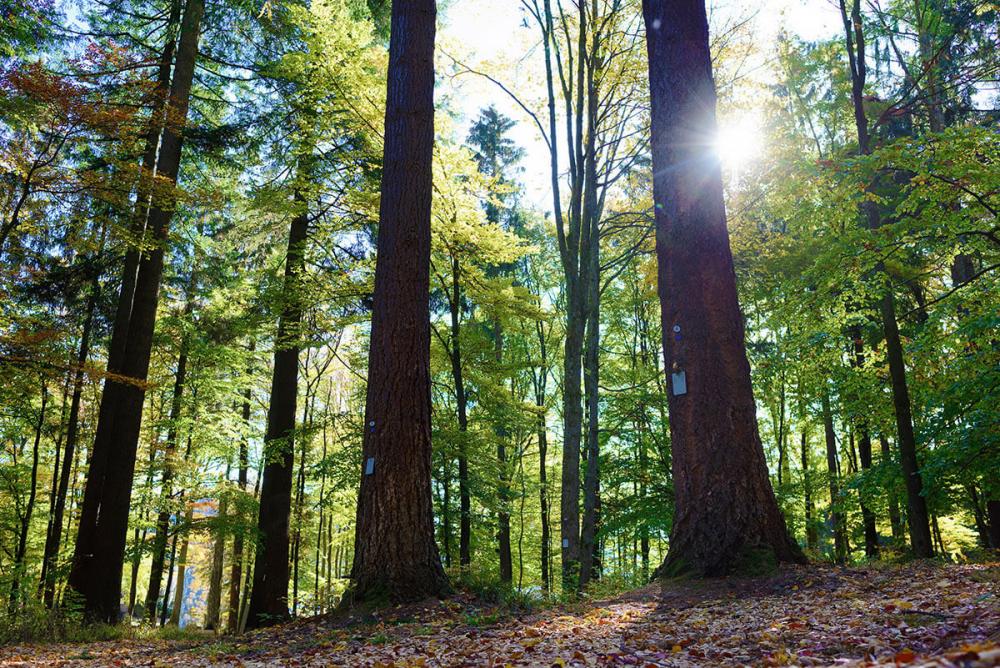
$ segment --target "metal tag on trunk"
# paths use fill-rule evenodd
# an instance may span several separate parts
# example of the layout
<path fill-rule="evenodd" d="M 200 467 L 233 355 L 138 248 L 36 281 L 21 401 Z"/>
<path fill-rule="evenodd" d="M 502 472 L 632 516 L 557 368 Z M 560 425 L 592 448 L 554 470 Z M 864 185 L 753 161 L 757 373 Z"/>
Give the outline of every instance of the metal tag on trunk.
<path fill-rule="evenodd" d="M 562 542 L 562 547 L 564 548 L 568 548 L 569 546 L 569 540 L 567 539 L 563 539 Z"/>
<path fill-rule="evenodd" d="M 687 394 L 686 374 L 683 370 L 678 372 L 672 373 L 671 377 L 672 379 L 672 388 L 674 396 L 681 396 Z"/>
<path fill-rule="evenodd" d="M 373 456 L 367 459 L 365 467 L 365 475 L 373 475 L 374 471 L 375 460 Z"/>

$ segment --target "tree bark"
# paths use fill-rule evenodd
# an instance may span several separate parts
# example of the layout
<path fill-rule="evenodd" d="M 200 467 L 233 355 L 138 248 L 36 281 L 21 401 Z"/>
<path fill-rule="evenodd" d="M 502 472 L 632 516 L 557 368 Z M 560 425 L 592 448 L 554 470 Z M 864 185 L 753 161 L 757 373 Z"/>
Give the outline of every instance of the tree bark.
<path fill-rule="evenodd" d="M 596 556 L 598 548 L 600 453 L 599 432 L 599 291 L 599 245 L 595 243 L 590 252 L 589 294 L 588 303 L 589 307 L 584 354 L 584 380 L 586 400 L 587 428 L 585 443 L 587 458 L 584 482 L 584 512 L 581 536 L 581 568 L 579 586 L 581 590 L 590 580 L 599 578 L 599 560 Z M 591 237 L 597 239 L 597 220 L 593 219 Z"/>
<path fill-rule="evenodd" d="M 678 394 L 679 381 L 668 394 L 675 496 L 675 516 L 668 558 L 659 573 L 691 572 L 703 576 L 721 575 L 750 566 L 751 562 L 804 561 L 804 556 L 789 536 L 770 484 L 758 428 L 723 201 L 721 170 L 709 144 L 715 133 L 715 97 L 704 0 L 643 0 L 649 63 L 654 197 L 657 232 L 658 279 L 666 373 L 685 374 L 686 393 Z"/>
<path fill-rule="evenodd" d="M 70 586 L 83 596 L 85 613 L 88 618 L 117 623 L 121 597 L 121 580 L 134 470 L 159 292 L 169 227 L 176 203 L 172 193 L 162 199 L 152 198 L 148 220 L 149 237 L 154 249 L 144 253 L 138 264 L 131 310 L 127 315 L 127 333 L 124 338 L 120 377 L 107 380 L 105 392 L 113 385 L 116 389 L 103 398 L 86 497 L 83 515 L 90 524 L 81 523 Z M 204 12 L 203 0 L 188 0 L 183 17 L 167 110 L 170 121 L 164 127 L 156 164 L 157 174 L 172 187 L 176 184 L 182 151 L 182 129 L 186 120 L 198 49 L 201 19 Z M 118 331 L 116 315 L 116 330 L 112 336 L 112 348 Z M 112 402 L 105 413 L 102 404 Z M 114 368 L 109 354 L 109 369 Z"/>
<path fill-rule="evenodd" d="M 252 629 L 288 620 L 289 548 L 289 527 L 292 497 L 294 458 L 294 435 L 297 405 L 298 366 L 302 309 L 299 281 L 305 267 L 305 247 L 309 226 L 309 216 L 304 198 L 297 194 L 300 211 L 293 219 L 290 227 L 283 288 L 283 305 L 278 325 L 265 442 L 265 464 L 261 485 L 261 497 L 258 524 L 261 541 L 256 552 L 247 626 Z"/>
<path fill-rule="evenodd" d="M 550 541 L 550 516 L 547 480 L 547 444 L 546 395 L 548 371 L 547 349 L 543 322 L 537 321 L 536 328 L 539 345 L 540 362 L 538 370 L 533 372 L 536 409 L 538 413 L 536 427 L 536 435 L 539 451 L 539 491 L 541 534 L 541 552 L 540 556 L 543 591 L 549 592 L 551 588 Z"/>
<path fill-rule="evenodd" d="M 455 388 L 457 417 L 459 429 L 459 453 L 458 458 L 459 472 L 460 520 L 459 559 L 461 568 L 466 569 L 471 563 L 471 496 L 469 478 L 467 433 L 468 429 L 467 404 L 468 399 L 465 390 L 461 351 L 460 328 L 461 288 L 461 267 L 457 256 L 452 256 L 452 285 L 449 297 L 450 315 L 450 347 L 449 354 Z"/>
<path fill-rule="evenodd" d="M 986 503 L 989 522 L 988 526 L 990 542 L 991 547 L 995 549 L 1000 549 L 1000 499 L 994 498 L 989 498 Z"/>
<path fill-rule="evenodd" d="M 351 584 L 344 601 L 411 601 L 451 592 L 435 543 L 431 488 L 431 468 L 429 274 L 431 232 L 432 158 L 434 134 L 434 53 L 436 6 L 434 0 L 393 0 L 392 7 L 382 183 L 363 444 Z"/>
<path fill-rule="evenodd" d="M 220 625 L 220 619 L 226 535 L 223 531 L 218 530 L 214 542 L 213 549 L 212 566 L 210 574 L 210 585 L 206 605 L 206 616 L 204 626 L 205 630 L 217 630 Z M 219 518 L 225 518 L 228 513 L 227 504 L 224 499 L 219 505 Z"/>

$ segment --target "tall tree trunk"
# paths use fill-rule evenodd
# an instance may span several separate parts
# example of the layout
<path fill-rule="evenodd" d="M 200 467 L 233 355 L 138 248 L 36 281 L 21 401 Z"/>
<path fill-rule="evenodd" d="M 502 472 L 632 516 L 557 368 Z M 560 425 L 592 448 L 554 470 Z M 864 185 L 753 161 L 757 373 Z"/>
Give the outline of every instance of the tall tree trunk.
<path fill-rule="evenodd" d="M 825 389 L 822 398 L 822 409 L 825 439 L 830 500 L 829 514 L 834 538 L 834 559 L 836 563 L 845 563 L 847 557 L 846 532 L 843 514 L 840 509 L 839 468 L 838 463 L 836 438 L 831 407 L 828 394 Z"/>
<path fill-rule="evenodd" d="M 812 484 L 809 466 L 808 445 L 808 438 L 806 430 L 803 428 L 801 435 L 801 458 L 803 477 L 804 498 L 805 512 L 805 524 L 806 542 L 807 548 L 811 551 L 817 549 L 818 541 L 818 534 L 815 522 L 815 508 L 812 495 Z"/>
<path fill-rule="evenodd" d="M 450 590 L 435 543 L 431 490 L 431 467 L 429 275 L 431 231 L 432 161 L 434 134 L 434 51 L 436 8 L 435 0 L 393 0 L 392 9 L 382 182 L 363 445 L 350 593 L 346 601 L 376 600 L 408 601 L 447 594 Z"/>
<path fill-rule="evenodd" d="M 183 608 L 186 589 L 186 584 L 188 553 L 193 512 L 193 506 L 189 505 L 184 518 L 184 534 L 177 566 L 177 580 L 170 618 L 171 625 L 180 627 L 181 615 Z"/>
<path fill-rule="evenodd" d="M 462 296 L 461 287 L 461 267 L 457 256 L 452 256 L 452 285 L 449 297 L 450 315 L 450 348 L 449 353 L 456 398 L 456 407 L 459 430 L 459 453 L 458 458 L 459 472 L 460 521 L 459 558 L 463 570 L 471 564 L 471 496 L 469 479 L 467 431 L 468 431 L 467 398 L 464 381 L 461 351 L 460 326 L 460 313 Z"/>
<path fill-rule="evenodd" d="M 19 606 L 20 590 L 20 583 L 24 576 L 26 568 L 25 559 L 27 551 L 28 536 L 37 494 L 37 489 L 40 445 L 48 402 L 48 389 L 43 379 L 41 395 L 41 404 L 35 430 L 32 452 L 32 462 L 30 475 L 29 494 L 23 513 L 19 513 L 19 518 L 18 540 L 14 557 L 9 606 L 9 615 L 14 616 Z"/>
<path fill-rule="evenodd" d="M 912 550 L 917 557 L 932 557 L 934 552 L 930 529 L 928 509 L 922 491 L 923 484 L 916 453 L 916 442 L 902 345 L 895 310 L 895 301 L 891 285 L 887 285 L 879 301 L 879 311 L 881 316 L 889 366 L 894 410 L 896 421 L 901 464 L 906 481 L 909 531 Z M 865 55 L 866 47 L 861 13 L 860 0 L 853 0 L 851 15 L 847 11 L 845 0 L 839 0 L 850 64 L 854 114 L 860 154 L 867 155 L 871 153 L 869 130 L 864 104 L 864 90 L 867 74 Z M 875 231 L 882 225 L 876 202 L 867 201 L 861 205 L 869 230 Z M 876 269 L 887 276 L 883 263 L 879 262 Z"/>
<path fill-rule="evenodd" d="M 891 529 L 894 541 L 901 544 L 904 539 L 905 528 L 894 489 L 887 490 L 888 502 L 888 511 Z M 890 446 L 888 441 L 884 436 L 880 436 L 880 445 L 882 460 L 883 463 L 887 463 L 892 462 L 892 455 Z"/>
<path fill-rule="evenodd" d="M 229 595 L 227 629 L 230 634 L 235 634 L 240 630 L 241 592 L 241 585 L 244 554 L 244 539 L 243 532 L 239 531 L 234 538 Z M 241 491 L 246 492 L 249 466 L 248 439 L 251 414 L 251 391 L 249 384 L 243 391 L 241 407 L 241 416 L 245 432 L 240 438 L 238 469 L 238 484 Z M 251 338 L 248 349 L 251 354 L 255 351 L 255 341 Z M 248 369 L 247 377 L 251 375 L 253 369 Z"/>
<path fill-rule="evenodd" d="M 159 620 L 159 626 L 164 627 L 167 621 L 171 591 L 173 587 L 174 579 L 174 570 L 177 553 L 177 544 L 179 533 L 180 518 L 176 518 L 169 558 L 169 566 L 167 572 L 167 579 L 163 597 L 160 607 Z M 155 614 L 151 621 L 156 624 Z"/>
<path fill-rule="evenodd" d="M 51 520 L 51 528 L 47 536 L 43 558 L 46 565 L 43 586 L 43 599 L 46 607 L 52 608 L 54 604 L 57 579 L 57 568 L 62 539 L 63 523 L 72 466 L 75 455 L 78 436 L 84 377 L 84 368 L 89 357 L 91 336 L 100 286 L 99 281 L 94 280 L 88 297 L 73 381 L 73 389 L 66 433 L 65 448 L 61 464 Z"/>
<path fill-rule="evenodd" d="M 548 447 L 547 436 L 546 399 L 548 368 L 547 349 L 543 322 L 537 321 L 536 328 L 539 345 L 540 363 L 537 371 L 533 370 L 536 409 L 538 413 L 536 425 L 536 435 L 539 451 L 539 491 L 541 534 L 541 552 L 540 556 L 543 592 L 551 590 L 550 540 L 550 525 L 547 477 L 547 451 Z"/>
<path fill-rule="evenodd" d="M 599 559 L 595 558 L 598 548 L 597 538 L 598 532 L 600 456 L 599 439 L 599 301 L 599 256 L 596 242 L 590 252 L 591 266 L 589 277 L 589 307 L 584 358 L 584 379 L 587 414 L 586 450 L 587 460 L 584 483 L 584 513 L 581 537 L 581 569 L 579 585 L 582 589 L 590 580 L 599 577 Z M 593 239 L 597 237 L 597 221 L 592 219 Z"/>
<path fill-rule="evenodd" d="M 62 388 L 60 404 L 60 414 L 58 427 L 53 443 L 54 461 L 52 467 L 52 478 L 49 490 L 49 509 L 46 526 L 46 543 L 42 561 L 38 590 L 40 596 L 43 592 L 45 582 L 48 576 L 49 559 L 47 554 L 53 528 L 53 517 L 58 491 L 58 484 L 61 468 L 62 441 L 65 435 L 68 415 L 70 388 L 74 374 L 67 370 Z"/>
<path fill-rule="evenodd" d="M 320 588 L 322 561 L 324 546 L 324 533 L 326 494 L 326 463 L 328 451 L 328 429 L 331 413 L 331 407 L 332 385 L 328 389 L 327 398 L 324 406 L 325 410 L 322 429 L 322 458 L 321 479 L 319 499 L 319 518 L 316 542 L 316 550 L 314 574 L 314 596 L 315 614 L 321 614 L 324 610 L 323 601 L 321 597 Z"/>
<path fill-rule="evenodd" d="M 989 528 L 990 546 L 995 549 L 1000 549 L 1000 499 L 995 498 L 987 499 L 987 513 L 989 520 Z"/>
<path fill-rule="evenodd" d="M 878 535 L 875 515 L 866 499 L 866 495 L 859 489 L 859 498 L 863 521 L 866 558 L 875 558 L 878 554 Z M 863 416 L 855 420 L 858 433 L 858 447 L 861 470 L 867 473 L 872 467 L 872 445 L 868 422 Z M 850 330 L 853 349 L 852 366 L 857 369 L 863 368 L 865 363 L 864 344 L 859 326 L 853 326 Z"/>
<path fill-rule="evenodd" d="M 143 255 L 139 263 L 121 362 L 121 379 L 108 379 L 105 387 L 116 386 L 106 418 L 114 423 L 104 425 L 104 440 L 96 438 L 92 460 L 98 460 L 98 475 L 92 470 L 87 483 L 97 485 L 93 493 L 85 495 L 85 506 L 90 500 L 90 508 L 83 514 L 91 520 L 89 527 L 81 524 L 80 533 L 86 537 L 78 542 L 70 584 L 84 598 L 84 610 L 88 617 L 113 622 L 118 621 L 121 596 L 121 579 L 133 478 L 159 292 L 170 221 L 176 205 L 175 196 L 171 193 L 162 198 L 152 198 L 148 220 L 149 238 L 154 247 Z M 156 165 L 157 175 L 172 187 L 176 184 L 182 150 L 182 129 L 186 120 L 198 48 L 201 19 L 204 12 L 203 0 L 188 0 L 182 22 L 167 111 L 170 121 L 164 127 Z M 98 432 L 103 432 L 99 417 Z M 99 450 L 105 452 L 99 460 Z"/>
<path fill-rule="evenodd" d="M 179 425 L 186 380 L 189 342 L 186 335 L 180 345 L 170 410 L 169 425 L 165 450 L 159 504 L 155 529 L 150 568 L 150 575 L 145 604 L 147 618 L 151 620 L 155 619 L 157 602 L 159 598 L 167 547 L 173 499 L 173 482 Z M 185 311 L 189 314 L 194 300 L 189 297 Z"/>
<path fill-rule="evenodd" d="M 502 422 L 494 425 L 494 432 L 498 441 L 497 449 L 499 474 L 498 481 L 498 496 L 499 500 L 497 533 L 499 562 L 499 574 L 501 582 L 506 583 L 512 582 L 513 576 L 513 564 L 511 548 L 510 504 L 511 490 L 511 476 L 507 453 L 507 446 L 510 432 Z M 493 321 L 494 356 L 499 368 L 502 364 L 504 340 L 502 326 L 498 317 Z"/>
<path fill-rule="evenodd" d="M 212 565 L 210 573 L 210 584 L 206 604 L 206 614 L 204 626 L 205 630 L 217 630 L 220 625 L 220 619 L 226 535 L 221 529 L 217 529 L 213 544 Z M 228 505 L 225 499 L 220 502 L 218 512 L 220 518 L 226 518 L 228 513 Z"/>
<path fill-rule="evenodd" d="M 656 206 L 658 277 L 665 365 L 673 386 L 668 395 L 675 497 L 675 514 L 669 555 L 660 573 L 686 571 L 706 576 L 723 575 L 751 561 L 804 561 L 804 555 L 789 536 L 771 487 L 758 428 L 723 201 L 721 170 L 709 144 L 715 133 L 715 97 L 704 0 L 643 0 L 649 63 L 654 197 Z"/>
<path fill-rule="evenodd" d="M 253 581 L 246 628 L 256 628 L 288 620 L 289 548 L 289 527 L 292 497 L 296 411 L 302 311 L 300 279 L 305 267 L 305 248 L 309 226 L 309 216 L 304 197 L 297 193 L 298 212 L 292 220 L 289 233 L 283 290 L 283 302 L 275 345 L 270 399 L 265 440 L 265 464 L 261 485 L 261 497 L 258 524 L 261 541 L 256 551 Z M 310 171 L 303 168 L 301 176 L 306 179 Z"/>

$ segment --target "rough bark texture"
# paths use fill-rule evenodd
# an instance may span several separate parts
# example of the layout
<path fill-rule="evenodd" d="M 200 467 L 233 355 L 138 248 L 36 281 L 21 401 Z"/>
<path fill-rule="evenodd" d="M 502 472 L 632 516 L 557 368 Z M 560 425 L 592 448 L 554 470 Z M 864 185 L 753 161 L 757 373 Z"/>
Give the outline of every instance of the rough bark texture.
<path fill-rule="evenodd" d="M 307 212 L 303 210 L 294 217 L 290 227 L 283 288 L 283 309 L 279 318 L 265 440 L 266 463 L 263 472 L 258 527 L 261 541 L 256 552 L 247 628 L 256 628 L 288 620 L 289 546 L 289 524 L 291 508 L 294 459 L 294 434 L 296 417 L 299 346 L 299 327 L 302 315 L 297 278 L 304 269 L 304 246 L 308 233 L 309 221 Z M 300 200 L 299 204 L 304 208 L 306 203 Z"/>
<path fill-rule="evenodd" d="M 170 221 L 176 206 L 172 195 L 152 199 L 148 220 L 148 235 L 153 248 L 143 254 L 138 264 L 130 310 L 127 315 L 127 332 L 121 340 L 120 379 L 109 379 L 104 390 L 114 387 L 111 398 L 103 396 L 91 470 L 89 475 L 70 586 L 83 596 L 85 613 L 89 618 L 118 622 L 121 596 L 121 581 L 134 470 L 159 292 Z M 204 10 L 203 0 L 189 0 L 184 12 L 167 110 L 171 122 L 164 127 L 156 166 L 158 177 L 172 185 L 176 183 L 182 151 L 182 126 L 186 120 L 198 49 L 201 21 Z M 117 315 L 111 353 L 120 354 L 114 349 L 119 333 Z M 115 369 L 109 354 L 109 369 Z"/>
<path fill-rule="evenodd" d="M 710 147 L 715 131 L 715 95 L 704 0 L 643 0 L 650 76 L 652 149 L 657 237 L 658 279 L 666 373 L 686 373 L 687 392 L 679 396 L 671 388 L 668 394 L 675 494 L 675 515 L 669 555 L 660 573 L 687 572 L 705 576 L 724 575 L 753 561 L 804 561 L 802 553 L 789 536 L 771 488 L 758 429 L 723 201 L 721 171 Z"/>
<path fill-rule="evenodd" d="M 362 457 L 362 472 L 357 511 L 354 560 L 348 602 L 389 600 L 408 601 L 447 594 L 450 590 L 434 538 L 431 485 L 429 269 L 431 233 L 432 151 L 434 132 L 434 51 L 436 8 L 434 0 L 394 0 L 392 9 L 382 186 Z"/>

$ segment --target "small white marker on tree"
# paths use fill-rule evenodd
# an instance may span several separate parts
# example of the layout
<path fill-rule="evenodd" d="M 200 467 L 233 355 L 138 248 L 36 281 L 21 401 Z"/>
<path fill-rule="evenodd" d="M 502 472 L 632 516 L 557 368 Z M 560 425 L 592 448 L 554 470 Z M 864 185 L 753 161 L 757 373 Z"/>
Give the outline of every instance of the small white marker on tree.
<path fill-rule="evenodd" d="M 365 471 L 365 475 L 373 475 L 374 471 L 375 461 L 375 457 L 370 457 L 366 460 Z"/>
<path fill-rule="evenodd" d="M 672 388 L 674 396 L 681 396 L 687 394 L 686 373 L 682 370 L 671 373 Z"/>

